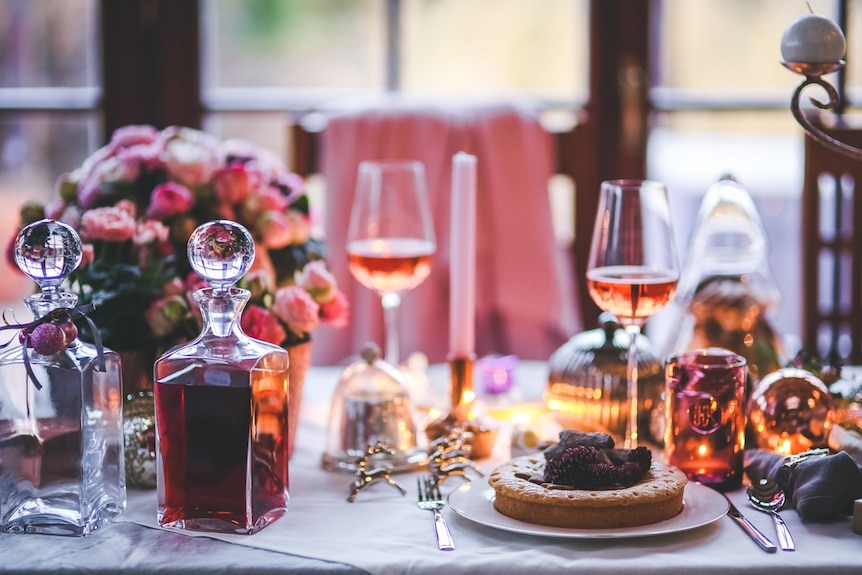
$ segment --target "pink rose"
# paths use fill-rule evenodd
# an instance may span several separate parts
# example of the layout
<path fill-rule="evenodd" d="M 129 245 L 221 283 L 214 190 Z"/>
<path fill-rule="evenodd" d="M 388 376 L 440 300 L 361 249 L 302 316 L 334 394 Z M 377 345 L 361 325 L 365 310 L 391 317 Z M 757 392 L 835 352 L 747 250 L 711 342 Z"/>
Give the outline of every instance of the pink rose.
<path fill-rule="evenodd" d="M 347 325 L 349 317 L 349 303 L 345 295 L 340 291 L 336 291 L 334 297 L 327 302 L 321 305 L 320 310 L 320 316 L 322 321 L 337 328 L 343 327 Z"/>
<path fill-rule="evenodd" d="M 220 157 L 218 153 L 218 140 L 205 132 L 188 128 L 172 127 L 165 129 L 162 133 L 166 140 L 162 156 L 163 163 L 172 176 L 184 184 L 193 187 L 202 185 L 208 182 L 220 164 Z"/>
<path fill-rule="evenodd" d="M 82 239 L 118 242 L 131 239 L 135 234 L 136 222 L 126 211 L 113 207 L 94 208 L 83 213 L 81 220 L 81 233 Z"/>
<path fill-rule="evenodd" d="M 287 286 L 276 291 L 272 310 L 275 315 L 289 326 L 291 330 L 300 333 L 312 332 L 319 324 L 319 317 L 320 307 L 303 288 L 296 286 Z"/>
<path fill-rule="evenodd" d="M 248 335 L 253 338 L 275 344 L 280 344 L 286 339 L 287 335 L 284 329 L 274 314 L 264 308 L 256 305 L 250 305 L 244 311 L 241 318 L 241 328 Z"/>
<path fill-rule="evenodd" d="M 117 129 L 112 136 L 109 147 L 114 150 L 119 161 L 126 163 L 134 167 L 142 167 L 148 170 L 153 170 L 162 166 L 161 155 L 163 148 L 163 141 L 159 132 L 155 127 L 147 125 L 132 125 Z"/>
<path fill-rule="evenodd" d="M 253 190 L 245 203 L 241 206 L 242 216 L 248 221 L 254 221 L 261 213 L 269 211 L 286 212 L 288 207 L 287 199 L 279 189 L 267 186 L 263 186 Z"/>
<path fill-rule="evenodd" d="M 324 304 L 328 302 L 334 298 L 336 294 L 336 280 L 333 274 L 326 267 L 324 260 L 316 260 L 306 264 L 304 268 L 295 274 L 295 283 L 308 291 L 315 301 L 319 303 Z"/>
<path fill-rule="evenodd" d="M 143 168 L 148 171 L 152 171 L 163 167 L 162 154 L 164 147 L 162 141 L 157 141 L 152 143 L 135 145 L 118 151 L 117 156 L 118 160 L 132 167 Z"/>
<path fill-rule="evenodd" d="M 164 218 L 178 214 L 188 212 L 194 204 L 194 198 L 190 190 L 186 187 L 180 184 L 172 182 L 169 182 L 159 185 L 154 188 L 151 195 L 150 202 L 147 212 L 148 217 L 153 218 Z"/>
<path fill-rule="evenodd" d="M 220 147 L 221 156 L 228 159 L 235 159 L 246 165 L 247 169 L 260 173 L 264 181 L 272 180 L 285 171 L 285 165 L 279 156 L 272 151 L 247 141 L 239 139 L 231 139 L 223 142 Z"/>
<path fill-rule="evenodd" d="M 220 203 L 229 204 L 236 204 L 245 201 L 250 195 L 252 190 L 256 188 L 260 185 L 260 175 L 256 172 L 247 170 L 242 164 L 235 164 L 227 168 L 218 170 L 215 175 L 215 182 L 216 197 Z"/>
<path fill-rule="evenodd" d="M 149 144 L 155 142 L 159 136 L 159 132 L 155 127 L 148 125 L 128 125 L 115 130 L 113 134 L 109 145 L 115 149 L 120 148 L 128 147 L 141 144 Z"/>
<path fill-rule="evenodd" d="M 162 243 L 168 241 L 170 230 L 162 222 L 155 220 L 145 220 L 137 223 L 133 244 L 142 246 L 157 243 Z"/>
<path fill-rule="evenodd" d="M 262 214 L 258 220 L 255 227 L 262 246 L 268 249 L 275 249 L 282 248 L 288 245 L 292 242 L 294 236 L 294 232 L 291 221 L 287 215 L 283 213 L 275 211 L 267 211 Z"/>

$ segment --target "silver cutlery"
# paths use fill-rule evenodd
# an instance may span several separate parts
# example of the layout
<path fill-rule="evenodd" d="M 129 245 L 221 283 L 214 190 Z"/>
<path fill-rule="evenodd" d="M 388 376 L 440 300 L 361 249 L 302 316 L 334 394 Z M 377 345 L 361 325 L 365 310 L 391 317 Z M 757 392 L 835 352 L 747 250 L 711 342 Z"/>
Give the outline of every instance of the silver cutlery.
<path fill-rule="evenodd" d="M 770 515 L 773 521 L 781 548 L 787 551 L 795 551 L 795 544 L 788 527 L 777 511 L 781 509 L 785 502 L 785 495 L 776 482 L 764 478 L 750 484 L 747 489 L 747 496 L 753 507 Z"/>
<path fill-rule="evenodd" d="M 763 550 L 769 553 L 775 553 L 777 549 L 776 545 L 765 535 L 752 524 L 736 507 L 730 499 L 726 495 L 722 493 L 727 501 L 729 508 L 728 514 Z"/>
<path fill-rule="evenodd" d="M 418 505 L 420 509 L 433 511 L 434 515 L 435 527 L 439 550 L 448 551 L 455 550 L 454 541 L 445 519 L 440 511 L 445 506 L 445 502 L 442 497 L 437 482 L 431 477 L 417 477 L 418 495 Z"/>

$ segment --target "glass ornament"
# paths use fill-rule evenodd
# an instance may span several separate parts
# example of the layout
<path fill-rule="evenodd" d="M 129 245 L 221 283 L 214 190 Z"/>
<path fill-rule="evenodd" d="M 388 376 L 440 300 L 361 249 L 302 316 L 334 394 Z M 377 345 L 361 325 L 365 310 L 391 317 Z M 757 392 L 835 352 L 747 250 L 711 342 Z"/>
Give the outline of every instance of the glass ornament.
<path fill-rule="evenodd" d="M 806 370 L 795 368 L 783 368 L 765 376 L 754 391 L 748 404 L 748 437 L 755 443 L 754 447 L 765 449 L 787 456 L 826 446 L 833 423 L 833 402 L 830 392 L 822 380 Z"/>

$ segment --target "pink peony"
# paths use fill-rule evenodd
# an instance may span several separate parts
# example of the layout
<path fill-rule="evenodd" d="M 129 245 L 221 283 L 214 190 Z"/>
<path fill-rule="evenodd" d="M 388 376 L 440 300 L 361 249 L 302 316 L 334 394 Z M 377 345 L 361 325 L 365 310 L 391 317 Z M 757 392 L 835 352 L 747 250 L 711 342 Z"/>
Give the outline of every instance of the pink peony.
<path fill-rule="evenodd" d="M 194 204 L 194 198 L 190 190 L 186 187 L 180 184 L 172 182 L 169 182 L 159 185 L 154 188 L 151 195 L 149 207 L 147 211 L 147 215 L 152 218 L 164 218 L 183 213 L 188 212 Z"/>
<path fill-rule="evenodd" d="M 128 147 L 143 144 L 150 144 L 156 142 L 159 136 L 159 132 L 155 127 L 148 125 L 129 125 L 115 130 L 110 141 L 109 146 L 115 149 Z"/>
<path fill-rule="evenodd" d="M 343 327 L 347 325 L 349 317 L 349 303 L 345 295 L 340 291 L 336 291 L 334 297 L 327 302 L 321 305 L 320 310 L 320 316 L 322 321 L 337 328 Z"/>
<path fill-rule="evenodd" d="M 136 222 L 126 211 L 113 207 L 95 208 L 84 213 L 81 218 L 81 239 L 119 242 L 132 239 L 135 233 Z"/>
<path fill-rule="evenodd" d="M 319 315 L 320 307 L 304 289 L 298 286 L 287 286 L 276 291 L 272 309 L 276 316 L 287 324 L 290 329 L 299 333 L 305 333 L 313 331 L 319 324 L 320 320 Z"/>
<path fill-rule="evenodd" d="M 250 337 L 278 345 L 286 339 L 287 335 L 277 318 L 268 310 L 262 307 L 255 305 L 250 305 L 245 309 L 241 319 L 241 328 Z"/>
<path fill-rule="evenodd" d="M 133 181 L 139 176 L 140 171 L 139 166 L 121 161 L 115 156 L 108 156 L 104 160 L 93 165 L 91 170 L 78 183 L 78 200 L 82 207 L 91 208 L 103 203 L 103 198 L 107 195 L 107 191 L 103 188 L 103 184 Z"/>
<path fill-rule="evenodd" d="M 328 270 L 324 261 L 320 260 L 308 262 L 302 270 L 296 273 L 295 278 L 295 283 L 309 292 L 315 301 L 322 304 L 327 303 L 335 297 L 336 293 L 336 280 L 333 274 Z"/>
<path fill-rule="evenodd" d="M 194 187 L 208 183 L 220 164 L 220 158 L 218 152 L 218 140 L 207 133 L 192 129 L 179 127 L 168 127 L 161 134 L 167 139 L 162 154 L 162 160 L 171 175 L 185 185 Z"/>

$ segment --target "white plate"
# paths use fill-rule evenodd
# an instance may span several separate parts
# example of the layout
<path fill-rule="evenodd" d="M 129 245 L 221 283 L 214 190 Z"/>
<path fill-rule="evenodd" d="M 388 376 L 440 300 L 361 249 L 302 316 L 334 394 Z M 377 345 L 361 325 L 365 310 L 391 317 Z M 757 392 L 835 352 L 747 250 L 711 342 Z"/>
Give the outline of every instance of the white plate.
<path fill-rule="evenodd" d="M 660 522 L 642 526 L 614 529 L 577 529 L 543 526 L 525 522 L 511 518 L 500 513 L 493 508 L 494 490 L 486 484 L 466 483 L 450 493 L 448 497 L 448 503 L 459 515 L 483 525 L 517 533 L 540 536 L 565 538 L 604 539 L 627 538 L 667 534 L 697 528 L 715 521 L 727 513 L 728 505 L 724 496 L 708 487 L 694 483 L 687 483 L 684 493 L 684 506 L 682 512 L 673 518 Z"/>

